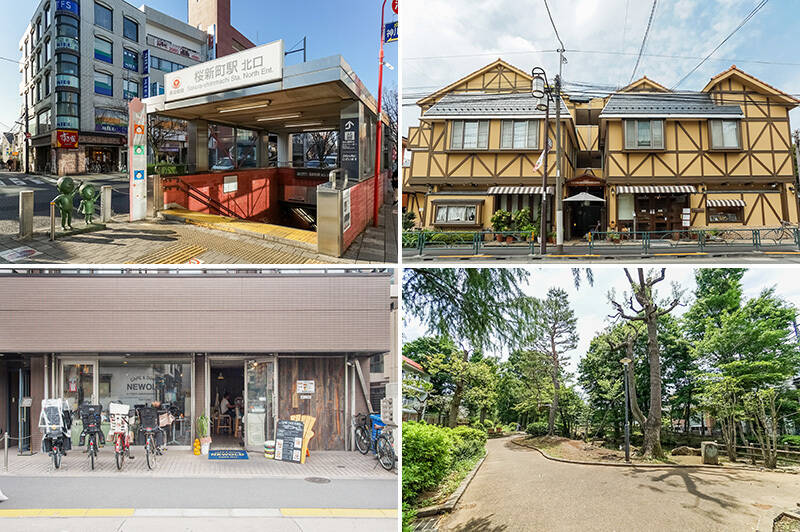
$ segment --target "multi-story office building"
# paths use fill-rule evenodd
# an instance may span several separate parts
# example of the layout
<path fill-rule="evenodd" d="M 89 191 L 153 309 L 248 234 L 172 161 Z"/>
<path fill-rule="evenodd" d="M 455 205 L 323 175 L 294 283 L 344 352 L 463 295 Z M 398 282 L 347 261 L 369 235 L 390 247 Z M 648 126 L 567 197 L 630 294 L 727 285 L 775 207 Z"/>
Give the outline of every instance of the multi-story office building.
<path fill-rule="evenodd" d="M 127 103 L 131 98 L 148 96 L 152 89 L 152 83 L 163 83 L 163 73 L 207 60 L 207 39 L 205 33 L 148 7 L 137 8 L 121 0 L 41 0 L 20 42 L 22 83 L 19 90 L 23 98 L 23 116 L 31 136 L 26 158 L 29 170 L 48 171 L 61 175 L 84 172 L 93 166 L 104 171 L 119 169 L 126 162 Z"/>

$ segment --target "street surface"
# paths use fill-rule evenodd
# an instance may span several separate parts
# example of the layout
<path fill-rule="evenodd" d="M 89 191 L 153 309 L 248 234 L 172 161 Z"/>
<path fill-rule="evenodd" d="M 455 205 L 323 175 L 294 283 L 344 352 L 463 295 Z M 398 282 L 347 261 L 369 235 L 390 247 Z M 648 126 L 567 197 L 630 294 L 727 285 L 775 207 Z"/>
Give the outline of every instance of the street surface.
<path fill-rule="evenodd" d="M 439 531 L 543 531 L 690 532 L 771 531 L 773 518 L 785 510 L 796 511 L 800 496 L 800 476 L 784 473 L 717 469 L 586 466 L 545 460 L 538 452 L 515 445 L 507 438 L 488 440 L 488 456 L 451 515 L 440 520 Z"/>

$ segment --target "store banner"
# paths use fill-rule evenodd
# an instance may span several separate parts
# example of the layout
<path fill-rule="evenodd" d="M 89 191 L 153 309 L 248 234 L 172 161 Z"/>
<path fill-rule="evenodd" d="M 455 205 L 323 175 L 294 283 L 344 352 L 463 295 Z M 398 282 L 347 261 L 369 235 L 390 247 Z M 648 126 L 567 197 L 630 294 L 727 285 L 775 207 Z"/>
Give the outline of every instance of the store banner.
<path fill-rule="evenodd" d="M 58 130 L 56 135 L 57 143 L 57 147 L 60 148 L 74 149 L 78 148 L 79 136 L 78 131 Z"/>
<path fill-rule="evenodd" d="M 124 134 L 128 133 L 128 114 L 122 109 L 95 108 L 95 131 L 100 132 Z"/>
<path fill-rule="evenodd" d="M 56 0 L 55 7 L 56 11 L 65 11 L 78 15 L 80 14 L 79 3 L 77 0 Z"/>
<path fill-rule="evenodd" d="M 146 105 L 138 98 L 134 98 L 129 104 L 128 138 L 129 172 L 130 188 L 129 192 L 130 204 L 130 222 L 146 218 L 147 200 L 147 186 L 146 182 L 147 166 L 147 116 Z"/>
<path fill-rule="evenodd" d="M 284 60 L 284 42 L 281 40 L 226 56 L 166 74 L 164 83 L 167 102 L 212 93 L 261 84 L 282 79 Z"/>

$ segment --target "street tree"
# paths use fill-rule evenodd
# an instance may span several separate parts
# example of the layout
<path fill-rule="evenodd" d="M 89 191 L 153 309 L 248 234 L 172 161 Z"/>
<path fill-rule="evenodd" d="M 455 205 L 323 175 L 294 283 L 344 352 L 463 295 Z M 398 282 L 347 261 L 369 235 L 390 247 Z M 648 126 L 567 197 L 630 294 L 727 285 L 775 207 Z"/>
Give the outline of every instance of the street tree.
<path fill-rule="evenodd" d="M 433 334 L 450 338 L 460 349 L 460 360 L 447 365 L 437 360 L 434 368 L 473 375 L 468 364 L 472 354 L 502 347 L 513 349 L 529 336 L 526 325 L 533 314 L 533 303 L 530 298 L 522 296 L 520 284 L 528 279 L 528 271 L 521 269 L 491 268 L 480 269 L 443 268 L 439 269 L 409 269 L 404 272 L 403 287 L 404 301 L 408 315 L 415 317 Z M 448 426 L 455 427 L 468 379 L 455 379 L 449 409 Z"/>
<path fill-rule="evenodd" d="M 548 420 L 548 435 L 554 435 L 556 415 L 559 410 L 559 401 L 562 376 L 562 366 L 565 360 L 565 353 L 575 349 L 578 341 L 577 324 L 577 319 L 569 303 L 569 299 L 566 291 L 560 288 L 550 288 L 545 299 L 540 301 L 537 306 L 537 317 L 532 326 L 531 348 L 535 351 L 546 353 L 549 357 L 550 367 L 548 368 L 554 392 L 550 406 Z"/>
<path fill-rule="evenodd" d="M 157 165 L 160 161 L 161 155 L 169 142 L 177 142 L 186 133 L 187 123 L 182 120 L 167 117 L 155 114 L 148 115 L 147 141 L 153 152 L 154 160 Z"/>
<path fill-rule="evenodd" d="M 645 272 L 643 268 L 638 268 L 635 279 L 626 267 L 625 273 L 631 288 L 630 293 L 625 293 L 619 302 L 612 291 L 609 295 L 609 299 L 616 312 L 613 316 L 632 322 L 641 322 L 645 325 L 647 336 L 650 395 L 648 414 L 644 416 L 638 406 L 635 386 L 631 386 L 630 406 L 635 418 L 642 425 L 644 434 L 642 454 L 645 458 L 658 459 L 663 457 L 661 442 L 662 404 L 662 381 L 660 352 L 658 338 L 658 326 L 659 318 L 669 313 L 680 304 L 680 291 L 674 285 L 671 297 L 665 301 L 659 301 L 656 295 L 655 286 L 665 279 L 665 268 Z M 629 382 L 635 382 L 632 364 L 627 364 Z"/>
<path fill-rule="evenodd" d="M 308 147 L 307 160 L 317 160 L 321 168 L 326 166 L 325 158 L 337 153 L 338 139 L 338 133 L 335 131 L 321 131 L 317 132 L 308 133 Z"/>

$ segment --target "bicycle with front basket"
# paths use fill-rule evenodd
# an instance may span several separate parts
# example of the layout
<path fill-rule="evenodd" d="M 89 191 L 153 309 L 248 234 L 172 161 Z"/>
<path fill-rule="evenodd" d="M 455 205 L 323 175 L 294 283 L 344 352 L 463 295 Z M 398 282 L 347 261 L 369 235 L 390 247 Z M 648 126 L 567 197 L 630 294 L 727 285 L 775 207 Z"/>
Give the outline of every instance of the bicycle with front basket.
<path fill-rule="evenodd" d="M 354 417 L 355 431 L 355 441 L 357 449 L 364 455 L 368 454 L 372 450 L 375 454 L 381 466 L 388 471 L 394 468 L 397 458 L 394 449 L 393 433 L 390 427 L 385 424 L 379 415 L 374 413 L 367 416 L 364 414 L 358 414 Z"/>

